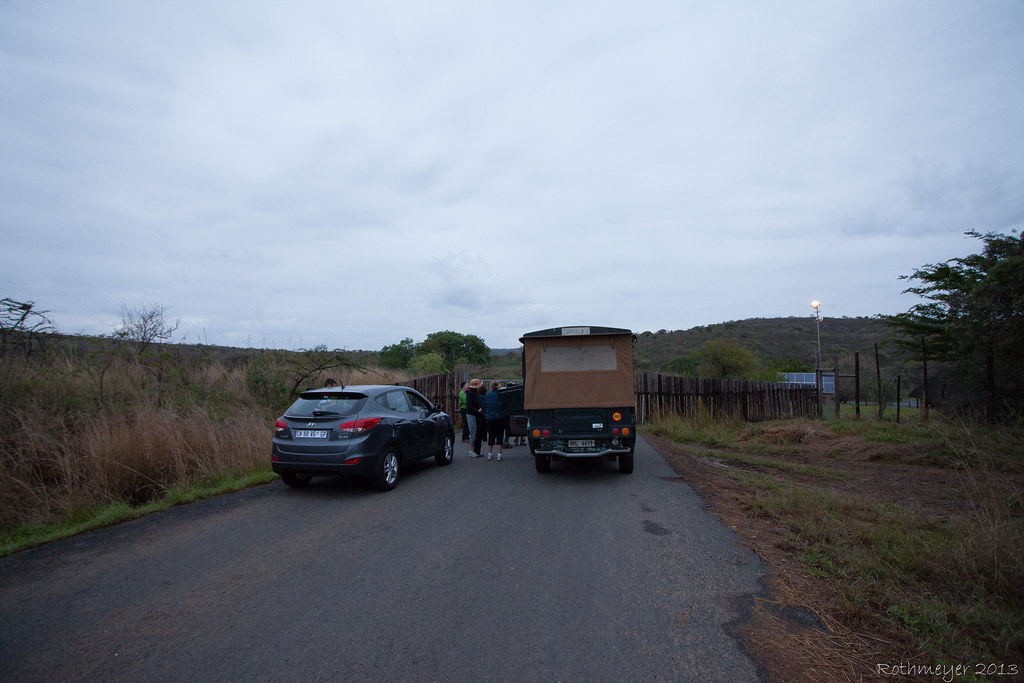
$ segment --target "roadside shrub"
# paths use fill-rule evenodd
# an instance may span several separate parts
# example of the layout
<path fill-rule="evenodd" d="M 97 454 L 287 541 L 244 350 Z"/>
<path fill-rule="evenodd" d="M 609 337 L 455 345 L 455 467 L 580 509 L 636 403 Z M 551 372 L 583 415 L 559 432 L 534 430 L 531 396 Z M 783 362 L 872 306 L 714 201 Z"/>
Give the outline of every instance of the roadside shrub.
<path fill-rule="evenodd" d="M 267 452 L 271 420 L 284 402 L 283 371 L 274 364 L 274 354 L 258 354 L 247 367 L 231 369 L 202 357 L 186 357 L 176 352 L 163 354 L 167 364 L 159 380 L 132 354 L 57 351 L 27 359 L 8 369 L 0 394 L 0 530 L 73 518 L 89 510 L 119 502 L 135 507 L 159 498 L 175 487 L 194 486 L 223 477 L 268 469 Z M 254 385 L 261 394 L 255 397 L 249 388 Z"/>
<path fill-rule="evenodd" d="M 267 406 L 284 405 L 288 398 L 288 393 L 286 377 L 287 371 L 282 362 L 281 356 L 278 352 L 270 351 L 264 351 L 253 357 L 249 362 L 246 368 L 245 384 L 248 390 L 257 401 Z"/>

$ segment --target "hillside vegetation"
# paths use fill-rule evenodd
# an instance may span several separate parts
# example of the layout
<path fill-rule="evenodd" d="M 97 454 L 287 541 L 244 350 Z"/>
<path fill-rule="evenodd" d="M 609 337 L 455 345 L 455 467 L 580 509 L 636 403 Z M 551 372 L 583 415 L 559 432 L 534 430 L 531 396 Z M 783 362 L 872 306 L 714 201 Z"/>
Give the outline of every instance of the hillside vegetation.
<path fill-rule="evenodd" d="M 650 332 L 639 332 L 634 351 L 637 370 L 641 372 L 660 372 L 667 363 L 680 356 L 694 356 L 707 341 L 731 337 L 757 356 L 762 365 L 789 366 L 813 372 L 817 347 L 817 332 L 814 317 L 808 317 L 762 318 L 726 322 L 683 330 Z M 874 347 L 878 343 L 881 367 L 888 372 L 912 372 L 914 359 L 909 367 L 905 354 L 897 351 L 891 343 L 892 332 L 881 320 L 865 317 L 825 318 L 821 324 L 821 349 L 825 365 L 831 365 L 836 354 L 840 357 L 841 372 L 846 372 L 848 367 L 852 369 L 854 352 L 859 352 L 862 371 L 867 367 L 874 369 Z"/>

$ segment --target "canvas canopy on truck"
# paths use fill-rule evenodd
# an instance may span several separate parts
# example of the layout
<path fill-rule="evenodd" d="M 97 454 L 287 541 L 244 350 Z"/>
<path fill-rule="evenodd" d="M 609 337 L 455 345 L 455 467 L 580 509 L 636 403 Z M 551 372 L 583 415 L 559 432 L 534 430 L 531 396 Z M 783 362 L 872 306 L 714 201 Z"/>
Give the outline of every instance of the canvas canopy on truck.
<path fill-rule="evenodd" d="M 553 409 L 583 407 L 613 407 L 631 406 L 634 402 L 633 334 L 630 330 L 604 327 L 562 327 L 528 333 L 518 340 L 524 345 L 524 407 L 528 410 Z"/>

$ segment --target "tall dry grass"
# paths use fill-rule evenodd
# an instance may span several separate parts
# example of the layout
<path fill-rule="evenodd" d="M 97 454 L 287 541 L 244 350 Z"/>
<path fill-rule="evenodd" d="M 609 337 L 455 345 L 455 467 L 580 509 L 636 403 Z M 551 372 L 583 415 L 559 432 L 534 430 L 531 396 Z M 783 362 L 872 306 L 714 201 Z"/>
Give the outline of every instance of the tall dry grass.
<path fill-rule="evenodd" d="M 254 352 L 246 362 L 230 364 L 174 350 L 140 357 L 121 348 L 108 347 L 86 354 L 58 348 L 39 358 L 4 358 L 0 364 L 0 532 L 27 525 L 57 523 L 82 516 L 116 502 L 137 506 L 159 499 L 172 489 L 209 485 L 228 477 L 269 470 L 269 452 L 273 420 L 292 402 L 287 389 L 294 384 L 284 352 Z M 328 375 L 346 384 L 391 383 L 406 379 L 403 373 L 378 369 L 337 368 L 321 376 L 310 377 L 307 386 L 319 386 Z"/>

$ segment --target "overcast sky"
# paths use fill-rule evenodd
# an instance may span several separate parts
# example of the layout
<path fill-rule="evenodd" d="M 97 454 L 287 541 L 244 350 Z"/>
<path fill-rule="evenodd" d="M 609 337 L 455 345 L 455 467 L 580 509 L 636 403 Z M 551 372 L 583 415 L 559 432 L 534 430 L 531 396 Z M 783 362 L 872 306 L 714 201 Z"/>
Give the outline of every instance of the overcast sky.
<path fill-rule="evenodd" d="M 0 296 L 36 302 L 64 333 L 112 333 L 123 309 L 163 305 L 183 340 L 240 347 L 373 349 L 443 329 L 477 335 L 493 348 L 515 347 L 524 332 L 559 325 L 606 325 L 642 331 L 675 330 L 749 317 L 811 316 L 810 300 L 820 299 L 825 317 L 903 312 L 916 302 L 898 278 L 921 266 L 980 251 L 964 230 L 1009 232 L 1024 227 L 1024 2 L 1017 0 L 702 1 L 328 2 L 69 0 L 2 0 L 0 21 Z"/>

